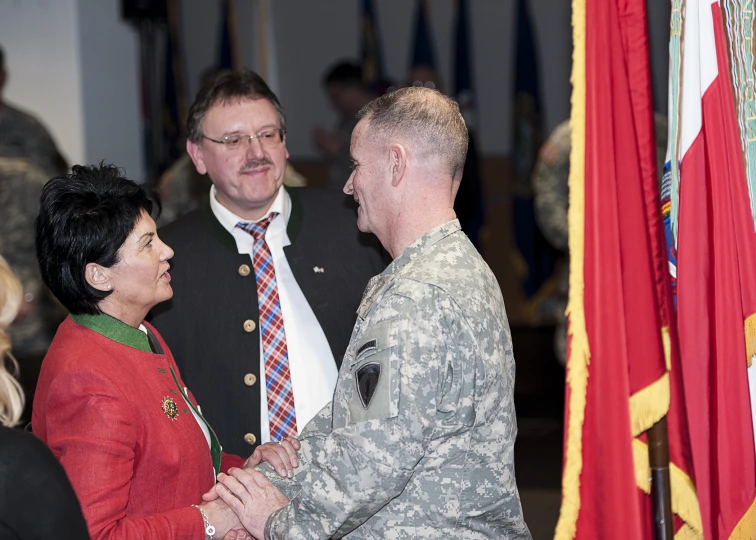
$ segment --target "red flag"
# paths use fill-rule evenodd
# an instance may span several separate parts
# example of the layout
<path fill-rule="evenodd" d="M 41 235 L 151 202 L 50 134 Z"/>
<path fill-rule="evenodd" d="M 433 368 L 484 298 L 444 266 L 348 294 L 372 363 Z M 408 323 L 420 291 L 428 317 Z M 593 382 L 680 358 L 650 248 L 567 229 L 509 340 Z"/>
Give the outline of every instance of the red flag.
<path fill-rule="evenodd" d="M 680 31 L 672 41 L 673 67 L 680 58 L 680 73 L 671 73 L 680 84 L 670 120 L 678 137 L 672 141 L 672 174 L 679 179 L 679 205 L 677 229 L 677 304 L 682 380 L 689 427 L 695 485 L 700 503 L 704 534 L 706 539 L 753 538 L 756 533 L 756 460 L 746 364 L 754 352 L 753 316 L 756 310 L 756 237 L 750 211 L 744 165 L 731 86 L 722 14 L 717 0 L 688 0 L 684 5 Z"/>
<path fill-rule="evenodd" d="M 573 0 L 574 41 L 572 115 L 572 147 L 570 173 L 570 249 L 571 257 L 569 314 L 570 340 L 568 349 L 565 446 L 562 505 L 556 539 L 650 538 L 651 522 L 647 493 L 649 473 L 647 451 L 641 434 L 666 415 L 671 403 L 682 403 L 679 392 L 671 392 L 667 364 L 672 361 L 674 331 L 669 332 L 671 309 L 659 200 L 649 74 L 645 0 Z M 673 510 L 679 515 L 677 526 L 695 538 L 701 522 L 683 451 L 672 453 L 678 461 L 673 477 Z M 673 438 L 685 431 L 674 426 L 671 430 Z"/>

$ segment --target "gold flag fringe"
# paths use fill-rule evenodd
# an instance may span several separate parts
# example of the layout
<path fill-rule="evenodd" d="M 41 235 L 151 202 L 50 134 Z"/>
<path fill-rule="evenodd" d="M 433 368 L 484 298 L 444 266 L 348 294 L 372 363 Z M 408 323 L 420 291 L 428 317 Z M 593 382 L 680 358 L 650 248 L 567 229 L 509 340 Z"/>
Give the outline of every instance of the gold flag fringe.
<path fill-rule="evenodd" d="M 585 413 L 590 353 L 584 313 L 584 227 L 586 88 L 585 40 L 586 36 L 586 0 L 572 0 L 572 19 L 574 50 L 571 80 L 573 87 L 571 99 L 571 144 L 569 180 L 570 202 L 568 217 L 569 227 L 569 249 L 570 255 L 569 298 L 566 314 L 569 318 L 569 328 L 570 342 L 566 381 L 570 388 L 565 459 L 562 481 L 562 502 L 554 540 L 571 540 L 575 535 L 580 506 L 580 477 L 582 469 L 582 431 Z"/>

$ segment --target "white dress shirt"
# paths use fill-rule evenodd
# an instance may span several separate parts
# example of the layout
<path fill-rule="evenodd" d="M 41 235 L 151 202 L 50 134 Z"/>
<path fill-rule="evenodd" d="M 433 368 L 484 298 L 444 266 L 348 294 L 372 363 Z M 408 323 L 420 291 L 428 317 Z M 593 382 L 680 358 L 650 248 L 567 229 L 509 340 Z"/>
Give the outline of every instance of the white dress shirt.
<path fill-rule="evenodd" d="M 338 375 L 333 355 L 326 337 L 302 291 L 295 279 L 282 249 L 291 244 L 286 230 L 291 211 L 291 198 L 282 186 L 265 217 L 272 212 L 278 213 L 267 229 L 265 238 L 272 256 L 287 344 L 289 364 L 297 421 L 297 433 L 332 399 Z M 251 260 L 254 239 L 250 234 L 235 226 L 240 222 L 251 222 L 241 218 L 217 202 L 215 185 L 210 192 L 210 205 L 213 213 L 220 223 L 236 240 L 238 254 L 248 254 Z M 261 444 L 270 441 L 264 359 L 261 335 L 260 340 L 261 418 Z M 258 302 L 257 298 L 250 298 L 250 302 Z"/>

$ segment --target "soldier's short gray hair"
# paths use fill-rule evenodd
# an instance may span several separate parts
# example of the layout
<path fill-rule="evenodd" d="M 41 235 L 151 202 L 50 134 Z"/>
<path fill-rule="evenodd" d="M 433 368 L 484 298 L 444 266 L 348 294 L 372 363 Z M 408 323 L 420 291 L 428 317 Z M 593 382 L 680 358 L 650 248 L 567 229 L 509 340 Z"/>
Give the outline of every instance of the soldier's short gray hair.
<path fill-rule="evenodd" d="M 418 145 L 417 149 L 428 157 L 435 157 L 446 163 L 453 179 L 457 180 L 461 178 L 467 152 L 469 138 L 466 125 L 456 102 L 438 91 L 422 87 L 407 87 L 386 94 L 373 100 L 360 110 L 357 119 L 367 119 L 372 138 L 404 140 Z"/>

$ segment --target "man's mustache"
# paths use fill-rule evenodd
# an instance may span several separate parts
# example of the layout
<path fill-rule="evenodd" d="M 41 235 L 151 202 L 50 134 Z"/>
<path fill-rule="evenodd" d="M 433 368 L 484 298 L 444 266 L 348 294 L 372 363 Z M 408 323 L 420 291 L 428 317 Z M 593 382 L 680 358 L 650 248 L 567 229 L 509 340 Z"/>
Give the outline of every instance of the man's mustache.
<path fill-rule="evenodd" d="M 272 165 L 271 161 L 265 158 L 260 160 L 253 160 L 249 161 L 244 165 L 240 171 L 242 173 L 248 172 L 262 166 Z"/>

